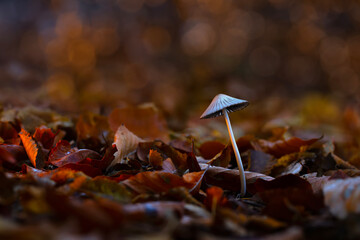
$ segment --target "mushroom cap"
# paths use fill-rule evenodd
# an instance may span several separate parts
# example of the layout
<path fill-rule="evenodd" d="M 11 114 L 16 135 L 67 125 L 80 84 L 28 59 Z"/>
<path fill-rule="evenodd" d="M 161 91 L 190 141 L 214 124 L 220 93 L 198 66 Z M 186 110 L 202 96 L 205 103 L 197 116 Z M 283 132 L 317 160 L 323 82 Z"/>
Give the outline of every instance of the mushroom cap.
<path fill-rule="evenodd" d="M 244 108 L 249 105 L 249 102 L 245 100 L 241 99 L 234 98 L 224 94 L 219 94 L 214 97 L 214 98 L 208 107 L 201 116 L 200 118 L 202 119 L 211 118 L 223 115 L 223 110 L 225 109 L 229 112 L 233 112 Z"/>

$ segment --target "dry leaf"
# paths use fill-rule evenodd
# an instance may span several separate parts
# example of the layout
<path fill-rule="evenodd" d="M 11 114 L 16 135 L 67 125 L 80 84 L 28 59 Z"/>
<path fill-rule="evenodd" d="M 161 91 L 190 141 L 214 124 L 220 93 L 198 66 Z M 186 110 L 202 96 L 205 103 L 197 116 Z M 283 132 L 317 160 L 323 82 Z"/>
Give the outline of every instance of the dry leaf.
<path fill-rule="evenodd" d="M 117 130 L 119 126 L 123 124 L 132 132 L 138 136 L 145 139 L 147 138 L 154 139 L 160 139 L 166 142 L 169 140 L 168 133 L 167 125 L 165 119 L 161 114 L 159 110 L 152 104 L 146 104 L 138 107 L 132 107 L 120 108 L 113 110 L 109 117 L 109 122 L 110 126 L 113 131 Z"/>
<path fill-rule="evenodd" d="M 204 171 L 199 172 L 195 172 L 186 174 L 182 177 L 171 173 L 165 172 L 155 171 L 153 172 L 143 172 L 136 175 L 124 181 L 123 183 L 135 192 L 138 193 L 157 193 L 166 192 L 173 188 L 178 187 L 185 187 L 190 190 L 196 186 L 201 179 Z"/>
<path fill-rule="evenodd" d="M 356 178 L 338 179 L 334 180 L 330 180 L 326 182 L 323 188 L 323 192 L 325 200 L 325 205 L 329 207 L 331 213 L 335 216 L 341 219 L 346 218 L 349 214 L 356 213 L 360 213 L 360 177 L 354 177 Z"/>
<path fill-rule="evenodd" d="M 201 156 L 205 159 L 211 159 L 213 158 L 222 151 L 225 147 L 225 145 L 217 141 L 207 141 L 200 146 L 199 149 Z"/>
<path fill-rule="evenodd" d="M 40 145 L 38 144 L 36 140 L 32 138 L 28 132 L 25 130 L 23 128 L 19 134 L 21 139 L 24 146 L 24 148 L 33 166 L 39 169 L 45 166 L 45 157 Z"/>
<path fill-rule="evenodd" d="M 284 155 L 292 153 L 299 152 L 301 147 L 304 146 L 309 146 L 319 140 L 321 138 L 316 138 L 305 140 L 296 137 L 292 137 L 292 138 L 285 140 L 280 140 L 273 142 L 261 139 L 257 141 L 263 151 L 267 153 L 271 154 L 276 157 L 280 157 Z"/>
<path fill-rule="evenodd" d="M 109 167 L 113 166 L 117 163 L 124 163 L 123 158 L 127 156 L 130 153 L 136 150 L 140 142 L 143 142 L 143 140 L 130 131 L 123 125 L 119 126 L 116 132 L 114 142 L 113 144 L 115 144 L 117 148 L 117 152 L 115 152 L 114 156 L 115 156 L 114 160 L 111 163 Z"/>
<path fill-rule="evenodd" d="M 239 191 L 241 190 L 241 186 L 240 182 L 239 171 L 234 169 L 230 169 L 219 167 L 211 167 L 206 171 L 205 175 L 206 183 L 223 188 L 224 190 Z M 259 178 L 263 179 L 267 181 L 269 180 L 273 180 L 275 178 L 259 173 L 257 173 L 245 171 L 245 175 L 247 182 L 247 184 L 255 182 Z"/>

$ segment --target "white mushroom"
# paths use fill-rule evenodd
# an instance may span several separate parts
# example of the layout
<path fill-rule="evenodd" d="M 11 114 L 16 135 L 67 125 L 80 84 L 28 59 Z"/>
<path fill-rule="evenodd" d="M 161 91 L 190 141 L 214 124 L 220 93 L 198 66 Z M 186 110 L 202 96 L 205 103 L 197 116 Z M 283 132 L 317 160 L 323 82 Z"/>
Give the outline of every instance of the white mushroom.
<path fill-rule="evenodd" d="M 240 175 L 241 189 L 241 196 L 244 196 L 246 192 L 246 182 L 245 175 L 240 154 L 237 146 L 233 132 L 228 114 L 228 112 L 233 112 L 244 108 L 249 105 L 249 102 L 245 100 L 234 98 L 224 94 L 217 94 L 214 98 L 209 106 L 201 116 L 201 119 L 211 118 L 224 115 L 233 148 L 236 158 L 239 170 Z"/>

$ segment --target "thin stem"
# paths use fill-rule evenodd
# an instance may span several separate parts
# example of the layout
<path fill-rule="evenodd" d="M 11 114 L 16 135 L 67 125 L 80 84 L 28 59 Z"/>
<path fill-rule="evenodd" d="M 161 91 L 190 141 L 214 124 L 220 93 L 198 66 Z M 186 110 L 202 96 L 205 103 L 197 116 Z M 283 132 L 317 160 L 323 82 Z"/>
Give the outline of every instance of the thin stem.
<path fill-rule="evenodd" d="M 233 132 L 227 110 L 225 108 L 223 111 L 223 114 L 225 117 L 226 122 L 228 130 L 233 148 L 236 158 L 239 171 L 241 186 L 241 193 L 240 193 L 242 197 L 245 195 L 246 191 L 246 180 L 242 162 L 240 154 L 237 146 Z"/>

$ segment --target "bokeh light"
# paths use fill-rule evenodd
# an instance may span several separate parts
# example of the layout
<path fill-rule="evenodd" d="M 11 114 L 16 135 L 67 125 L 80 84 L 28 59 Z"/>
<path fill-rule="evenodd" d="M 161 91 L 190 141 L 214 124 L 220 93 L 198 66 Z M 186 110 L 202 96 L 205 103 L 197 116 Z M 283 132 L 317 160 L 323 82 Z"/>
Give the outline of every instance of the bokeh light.
<path fill-rule="evenodd" d="M 5 106 L 26 105 L 30 103 L 46 106 L 59 111 L 76 112 L 88 110 L 108 114 L 114 107 L 129 104 L 137 105 L 146 102 L 153 102 L 163 110 L 170 121 L 176 119 L 180 121 L 199 113 L 199 109 L 219 92 L 225 92 L 254 102 L 261 101 L 274 96 L 283 100 L 301 98 L 311 93 L 324 95 L 338 102 L 349 102 L 354 105 L 359 105 L 360 75 L 360 36 L 357 30 L 360 25 L 360 3 L 356 1 L 308 1 L 258 0 L 252 1 L 218 0 L 175 1 L 163 0 L 82 0 L 22 1 L 2 0 L 0 4 L 0 102 Z"/>

